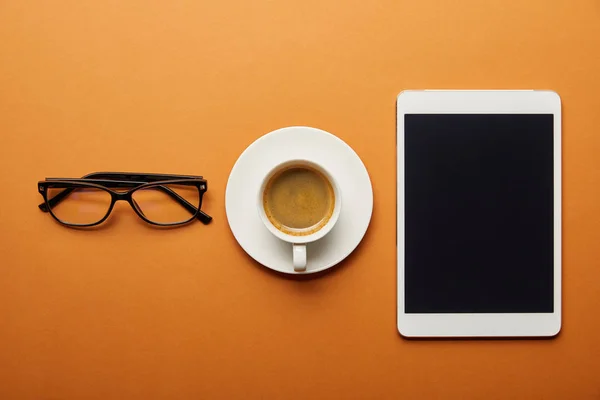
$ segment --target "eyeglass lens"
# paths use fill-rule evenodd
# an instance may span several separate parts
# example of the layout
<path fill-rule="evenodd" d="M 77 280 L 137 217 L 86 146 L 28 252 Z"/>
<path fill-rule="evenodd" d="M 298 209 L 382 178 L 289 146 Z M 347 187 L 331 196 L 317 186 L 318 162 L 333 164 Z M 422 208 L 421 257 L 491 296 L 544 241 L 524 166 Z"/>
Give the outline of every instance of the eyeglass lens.
<path fill-rule="evenodd" d="M 97 188 L 89 187 L 78 187 L 72 189 L 72 192 L 64 199 L 53 206 L 51 211 L 55 217 L 64 223 L 68 224 L 79 225 L 93 224 L 101 220 L 106 216 L 111 204 L 112 198 L 109 192 Z M 64 188 L 48 188 L 47 193 L 47 198 L 51 199 L 61 192 L 65 190 Z"/>
<path fill-rule="evenodd" d="M 177 195 L 192 205 L 197 209 L 200 208 L 200 193 L 197 186 L 176 184 L 160 184 L 162 185 L 149 186 L 139 189 L 132 193 L 132 197 L 134 204 L 140 213 L 150 221 L 160 224 L 174 224 L 187 222 L 194 218 L 193 214 L 181 204 L 181 200 L 176 199 Z"/>

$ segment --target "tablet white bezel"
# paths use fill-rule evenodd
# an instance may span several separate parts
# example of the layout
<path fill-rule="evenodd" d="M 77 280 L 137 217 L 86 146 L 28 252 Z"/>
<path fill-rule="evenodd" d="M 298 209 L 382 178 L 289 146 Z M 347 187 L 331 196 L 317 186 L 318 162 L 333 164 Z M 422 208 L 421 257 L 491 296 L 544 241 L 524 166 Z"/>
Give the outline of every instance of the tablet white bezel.
<path fill-rule="evenodd" d="M 549 91 L 442 91 L 404 91 L 397 97 L 397 260 L 398 268 L 397 281 L 398 295 L 397 302 L 398 308 L 397 325 L 399 333 L 407 337 L 477 337 L 554 336 L 560 331 L 561 325 L 561 138 L 561 101 L 557 93 Z M 541 113 L 554 115 L 554 313 L 513 313 L 407 314 L 404 309 L 404 161 L 404 115 L 416 113 L 423 114 L 532 114 Z"/>

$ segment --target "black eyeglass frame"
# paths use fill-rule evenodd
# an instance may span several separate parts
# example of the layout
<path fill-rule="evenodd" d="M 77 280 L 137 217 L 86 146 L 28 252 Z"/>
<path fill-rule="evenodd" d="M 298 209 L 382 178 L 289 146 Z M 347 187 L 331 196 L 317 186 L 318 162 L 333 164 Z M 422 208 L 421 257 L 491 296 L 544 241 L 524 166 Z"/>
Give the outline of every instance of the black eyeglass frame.
<path fill-rule="evenodd" d="M 38 190 L 45 201 L 37 206 L 44 212 L 48 212 L 62 225 L 74 227 L 89 227 L 96 226 L 104 222 L 110 215 L 117 201 L 127 201 L 138 216 L 147 223 L 158 226 L 177 226 L 186 224 L 197 218 L 206 225 L 211 222 L 212 218 L 201 210 L 203 196 L 207 189 L 207 181 L 200 176 L 185 175 L 111 172 L 96 172 L 80 178 L 47 178 L 43 181 L 38 181 Z M 52 212 L 52 208 L 66 198 L 74 189 L 83 187 L 94 188 L 110 193 L 111 202 L 104 217 L 97 222 L 86 224 L 76 224 L 63 221 Z M 161 223 L 148 219 L 132 197 L 136 191 L 151 188 L 157 188 L 177 202 L 190 213 L 191 217 L 187 220 L 171 223 Z M 172 184 L 194 186 L 199 190 L 199 203 L 197 207 L 166 186 Z M 48 200 L 48 188 L 56 188 L 65 189 Z M 125 192 L 116 192 L 114 188 L 131 188 Z"/>

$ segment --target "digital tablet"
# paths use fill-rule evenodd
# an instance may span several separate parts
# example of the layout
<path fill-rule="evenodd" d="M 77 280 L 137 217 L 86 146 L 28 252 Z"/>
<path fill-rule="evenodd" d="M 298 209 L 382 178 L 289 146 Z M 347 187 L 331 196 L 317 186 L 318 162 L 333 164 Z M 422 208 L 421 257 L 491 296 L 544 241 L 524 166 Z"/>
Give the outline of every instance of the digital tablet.
<path fill-rule="evenodd" d="M 397 206 L 398 330 L 405 337 L 476 337 L 553 336 L 559 332 L 561 325 L 561 103 L 558 95 L 550 91 L 404 91 L 397 98 Z"/>

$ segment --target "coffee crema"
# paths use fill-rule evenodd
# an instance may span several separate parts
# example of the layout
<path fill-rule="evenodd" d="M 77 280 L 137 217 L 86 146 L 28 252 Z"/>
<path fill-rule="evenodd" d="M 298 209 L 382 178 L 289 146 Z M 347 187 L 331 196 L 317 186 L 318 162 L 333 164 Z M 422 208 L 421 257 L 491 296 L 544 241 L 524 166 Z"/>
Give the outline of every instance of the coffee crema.
<path fill-rule="evenodd" d="M 284 233 L 297 236 L 305 236 L 316 232 L 326 225 L 333 213 L 335 204 L 335 194 L 332 185 L 326 176 L 319 171 L 307 166 L 293 166 L 277 172 L 268 180 L 263 192 L 263 208 L 268 219 L 276 228 Z"/>

